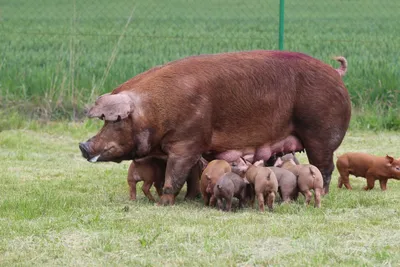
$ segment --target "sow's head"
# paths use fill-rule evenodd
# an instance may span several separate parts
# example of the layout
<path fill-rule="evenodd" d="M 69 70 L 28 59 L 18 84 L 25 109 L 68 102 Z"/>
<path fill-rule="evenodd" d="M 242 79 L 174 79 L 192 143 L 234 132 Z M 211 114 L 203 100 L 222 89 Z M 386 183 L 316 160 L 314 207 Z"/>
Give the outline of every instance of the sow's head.
<path fill-rule="evenodd" d="M 134 102 L 132 96 L 128 93 L 120 93 L 118 94 L 104 94 L 97 99 L 94 105 L 88 110 L 87 115 L 90 118 L 97 118 L 104 120 L 104 124 L 100 131 L 94 136 L 85 142 L 79 143 L 79 147 L 82 153 L 82 156 L 91 162 L 104 161 L 109 161 L 120 162 L 123 160 L 128 160 L 134 157 L 133 152 L 135 148 L 135 144 L 133 134 L 133 117 L 132 115 Z"/>

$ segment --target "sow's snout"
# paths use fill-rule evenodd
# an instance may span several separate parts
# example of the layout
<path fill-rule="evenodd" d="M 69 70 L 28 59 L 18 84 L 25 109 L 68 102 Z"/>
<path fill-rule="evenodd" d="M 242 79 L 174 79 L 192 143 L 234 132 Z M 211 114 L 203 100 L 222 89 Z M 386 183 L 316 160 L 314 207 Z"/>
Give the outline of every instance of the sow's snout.
<path fill-rule="evenodd" d="M 83 157 L 89 161 L 90 162 L 96 162 L 100 156 L 100 154 L 95 156 L 92 156 L 90 152 L 90 144 L 89 142 L 85 142 L 83 143 L 79 143 L 79 147 L 81 151 Z"/>
<path fill-rule="evenodd" d="M 81 151 L 82 155 L 85 159 L 89 159 L 90 158 L 88 144 L 87 142 L 83 142 L 79 143 L 79 148 Z"/>

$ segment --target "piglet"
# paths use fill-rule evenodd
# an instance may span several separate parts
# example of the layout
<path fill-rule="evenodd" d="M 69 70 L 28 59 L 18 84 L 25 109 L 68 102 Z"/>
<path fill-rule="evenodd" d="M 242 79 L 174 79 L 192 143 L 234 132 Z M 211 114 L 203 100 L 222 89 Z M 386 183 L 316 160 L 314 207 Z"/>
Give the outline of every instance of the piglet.
<path fill-rule="evenodd" d="M 215 185 L 220 178 L 226 173 L 231 172 L 231 165 L 227 161 L 223 160 L 213 160 L 207 164 L 207 167 L 203 171 L 201 175 L 200 184 L 200 189 L 204 202 L 207 207 L 209 205 L 214 207 L 216 199 L 213 195 L 213 190 Z"/>
<path fill-rule="evenodd" d="M 245 180 L 235 173 L 229 172 L 223 175 L 217 182 L 214 187 L 213 192 L 214 196 L 217 201 L 218 207 L 221 210 L 223 210 L 223 201 L 225 198 L 226 206 L 226 211 L 231 211 L 232 201 L 233 197 L 238 198 L 239 202 L 239 208 L 243 208 L 243 203 L 246 198 L 246 184 Z"/>
<path fill-rule="evenodd" d="M 128 171 L 127 181 L 130 188 L 130 200 L 136 200 L 136 186 L 137 182 L 143 181 L 142 190 L 146 197 L 151 201 L 155 201 L 155 200 L 150 191 L 152 185 L 154 184 L 158 195 L 161 197 L 163 184 L 164 184 L 166 167 L 166 160 L 164 159 L 153 157 L 147 157 L 132 161 Z M 201 172 L 203 163 L 199 160 L 192 168 L 188 176 L 186 181 L 187 185 L 187 192 L 184 199 L 194 199 L 199 193 L 199 179 Z M 179 193 L 179 192 L 175 194 L 176 197 Z"/>
<path fill-rule="evenodd" d="M 282 158 L 278 158 L 276 166 L 281 167 L 290 171 L 297 177 L 297 182 L 299 190 L 305 197 L 306 205 L 309 205 L 312 197 L 311 189 L 315 190 L 314 191 L 314 196 L 315 202 L 314 206 L 319 208 L 321 205 L 321 196 L 323 193 L 323 178 L 321 173 L 318 168 L 313 165 L 309 164 L 303 164 L 297 165 L 292 158 L 283 162 Z"/>
<path fill-rule="evenodd" d="M 340 175 L 338 180 L 338 187 L 341 188 L 344 184 L 347 189 L 352 189 L 349 179 L 349 175 L 351 174 L 357 177 L 363 177 L 367 179 L 367 186 L 364 187 L 364 190 L 370 190 L 374 188 L 375 181 L 379 179 L 381 191 L 385 191 L 387 188 L 387 180 L 391 178 L 399 180 L 400 178 L 400 159 L 395 159 L 390 156 L 381 157 L 364 153 L 350 152 L 338 157 L 336 165 Z"/>
<path fill-rule="evenodd" d="M 298 197 L 298 192 L 299 192 L 296 175 L 290 171 L 282 168 L 276 167 L 269 167 L 274 173 L 277 179 L 278 183 L 278 190 L 280 197 L 283 201 L 284 202 L 289 202 L 293 200 L 295 201 Z"/>
<path fill-rule="evenodd" d="M 150 191 L 151 186 L 154 184 L 158 195 L 161 196 L 162 194 L 162 189 L 166 167 L 166 161 L 161 159 L 149 157 L 133 161 L 132 162 L 128 170 L 127 182 L 130 188 L 130 200 L 136 200 L 136 186 L 137 182 L 143 181 L 142 190 L 146 197 L 151 201 L 155 201 L 155 200 Z"/>
<path fill-rule="evenodd" d="M 270 168 L 264 167 L 263 160 L 258 161 L 253 164 L 251 164 L 241 157 L 237 162 L 232 163 L 232 171 L 241 175 L 245 177 L 249 183 L 253 186 L 255 195 L 257 197 L 260 211 L 264 211 L 265 203 L 271 212 L 273 210 L 273 206 L 277 192 L 278 188 L 278 184 L 277 179 L 274 173 Z M 253 197 L 251 200 L 252 206 L 254 207 L 255 198 Z"/>
<path fill-rule="evenodd" d="M 289 153 L 284 155 L 280 158 L 284 161 L 286 161 L 293 160 L 293 161 L 296 165 L 300 165 L 300 162 L 299 161 L 295 155 L 295 153 Z"/>

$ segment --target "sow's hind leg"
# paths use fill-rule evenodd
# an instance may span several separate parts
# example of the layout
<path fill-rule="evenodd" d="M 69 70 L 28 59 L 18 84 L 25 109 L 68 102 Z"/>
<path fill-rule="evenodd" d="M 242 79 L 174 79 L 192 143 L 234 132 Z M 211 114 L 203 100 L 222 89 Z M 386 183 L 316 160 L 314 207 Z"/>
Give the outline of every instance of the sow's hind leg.
<path fill-rule="evenodd" d="M 314 165 L 320 170 L 323 177 L 324 194 L 329 194 L 329 187 L 332 173 L 334 169 L 333 154 L 338 147 L 341 143 L 344 137 L 345 133 L 347 129 L 347 124 L 340 127 L 339 122 L 337 127 L 324 127 L 324 125 L 317 125 L 313 127 L 298 129 L 296 131 L 302 141 L 306 151 L 308 159 L 310 164 Z M 319 120 L 316 117 L 315 120 Z M 325 120 L 321 120 L 321 124 L 322 122 Z"/>
<path fill-rule="evenodd" d="M 310 134 L 312 136 L 307 136 L 303 137 L 303 142 L 309 162 L 320 170 L 323 177 L 324 194 L 329 193 L 329 187 L 332 173 L 334 169 L 333 157 L 333 153 L 336 147 L 327 145 L 324 141 L 316 139 L 312 139 L 315 138 Z"/>
<path fill-rule="evenodd" d="M 302 102 L 300 100 L 298 105 L 294 111 L 295 134 L 299 137 L 303 144 L 310 164 L 314 165 L 320 170 L 323 177 L 324 194 L 329 193 L 329 187 L 332 173 L 334 169 L 333 155 L 334 151 L 338 148 L 342 141 L 348 128 L 350 117 L 350 102 L 346 88 L 341 88 L 343 91 L 338 92 L 338 88 L 331 87 L 326 86 L 326 88 L 320 88 L 321 93 L 325 93 L 326 95 L 319 94 L 312 99 Z M 331 94 L 327 93 L 327 89 L 331 90 Z"/>

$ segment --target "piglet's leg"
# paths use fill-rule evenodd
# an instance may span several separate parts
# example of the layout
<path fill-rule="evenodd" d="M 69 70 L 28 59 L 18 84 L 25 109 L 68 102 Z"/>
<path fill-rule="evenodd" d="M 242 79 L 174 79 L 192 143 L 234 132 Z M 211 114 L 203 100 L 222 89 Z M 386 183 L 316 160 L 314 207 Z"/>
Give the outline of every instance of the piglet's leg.
<path fill-rule="evenodd" d="M 264 197 L 263 193 L 258 193 L 257 197 L 258 197 L 259 210 L 263 212 L 264 212 L 265 208 L 264 210 Z"/>
<path fill-rule="evenodd" d="M 319 208 L 321 207 L 321 199 L 322 189 L 318 188 L 314 189 L 314 194 L 315 192 L 314 198 L 315 200 L 314 207 Z"/>
<path fill-rule="evenodd" d="M 305 199 L 306 197 L 305 201 L 305 205 L 306 203 L 307 207 L 310 203 L 312 196 L 312 194 L 310 190 L 306 190 L 304 193 Z"/>
<path fill-rule="evenodd" d="M 218 198 L 217 201 L 218 208 L 219 210 L 223 210 L 223 204 L 221 198 Z"/>
<path fill-rule="evenodd" d="M 226 211 L 230 212 L 231 211 L 232 203 L 232 197 L 228 197 L 227 199 L 226 197 Z"/>
<path fill-rule="evenodd" d="M 352 190 L 352 188 L 350 184 L 349 175 L 349 173 L 346 167 L 345 169 L 342 168 L 338 168 L 339 173 L 340 175 L 338 179 L 338 186 L 340 189 L 344 185 L 347 189 Z"/>
<path fill-rule="evenodd" d="M 375 178 L 372 176 L 368 176 L 366 177 L 367 179 L 367 186 L 363 188 L 365 189 L 363 190 L 372 190 L 374 187 L 375 182 Z"/>
<path fill-rule="evenodd" d="M 210 196 L 207 192 L 206 194 L 201 195 L 203 196 L 203 198 L 204 204 L 207 206 L 209 206 Z"/>
<path fill-rule="evenodd" d="M 275 199 L 275 192 L 271 192 L 268 194 L 267 201 L 267 205 L 269 209 L 269 211 L 273 211 L 273 206 Z"/>
<path fill-rule="evenodd" d="M 210 201 L 209 200 L 209 205 L 210 207 L 214 207 L 216 203 L 217 199 L 216 198 L 213 194 L 211 194 Z"/>
<path fill-rule="evenodd" d="M 387 183 L 388 179 L 384 179 L 380 180 L 380 187 L 382 191 L 385 191 L 387 188 Z"/>
<path fill-rule="evenodd" d="M 338 188 L 342 188 L 343 184 L 343 182 L 341 176 L 339 176 L 338 179 Z"/>
<path fill-rule="evenodd" d="M 152 185 L 153 182 L 144 181 L 143 185 L 142 186 L 142 190 L 143 192 L 149 200 L 154 202 L 155 200 L 152 195 L 150 191 L 150 189 Z"/>
<path fill-rule="evenodd" d="M 136 185 L 137 181 L 134 181 L 136 180 L 130 181 L 128 179 L 128 183 L 130 188 L 130 200 L 136 200 Z"/>
<path fill-rule="evenodd" d="M 136 185 L 138 181 L 140 178 L 135 171 L 135 166 L 132 162 L 128 170 L 127 181 L 130 191 L 130 200 L 136 200 Z"/>

